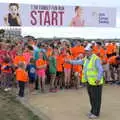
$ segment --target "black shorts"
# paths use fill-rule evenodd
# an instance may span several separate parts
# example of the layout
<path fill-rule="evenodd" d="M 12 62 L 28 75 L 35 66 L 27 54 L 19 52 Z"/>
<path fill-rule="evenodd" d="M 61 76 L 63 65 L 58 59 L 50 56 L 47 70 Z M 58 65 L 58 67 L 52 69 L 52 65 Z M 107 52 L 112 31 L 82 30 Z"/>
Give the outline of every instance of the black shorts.
<path fill-rule="evenodd" d="M 62 73 L 64 72 L 61 72 L 57 71 L 56 76 L 58 77 L 62 76 Z"/>
<path fill-rule="evenodd" d="M 112 68 L 113 66 L 116 70 L 118 68 L 118 64 L 112 64 Z"/>
<path fill-rule="evenodd" d="M 35 83 L 36 80 L 32 78 L 33 79 L 29 78 L 29 83 L 31 84 Z"/>
<path fill-rule="evenodd" d="M 112 56 L 116 56 L 117 54 L 115 51 L 113 54 L 112 52 Z"/>
<path fill-rule="evenodd" d="M 113 56 L 112 54 L 107 54 L 108 59 L 109 58 Z"/>

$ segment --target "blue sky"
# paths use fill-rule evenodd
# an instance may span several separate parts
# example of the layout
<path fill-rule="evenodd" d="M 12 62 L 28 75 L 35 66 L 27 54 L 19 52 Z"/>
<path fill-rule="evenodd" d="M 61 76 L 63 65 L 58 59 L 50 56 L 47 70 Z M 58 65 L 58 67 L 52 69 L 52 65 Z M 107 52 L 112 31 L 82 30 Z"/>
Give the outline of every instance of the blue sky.
<path fill-rule="evenodd" d="M 0 2 L 9 2 L 26 3 L 43 4 L 53 4 L 60 5 L 58 4 L 65 5 L 76 5 L 80 4 L 82 6 L 92 6 L 97 7 L 95 6 L 102 7 L 116 7 L 117 9 L 117 27 L 115 28 L 82 28 L 70 28 L 66 27 L 62 28 L 45 28 L 47 27 L 39 28 L 26 28 L 28 27 L 22 28 L 22 34 L 25 35 L 32 35 L 36 37 L 51 37 L 55 36 L 62 37 L 73 37 L 90 38 L 120 38 L 120 0 L 0 0 Z"/>

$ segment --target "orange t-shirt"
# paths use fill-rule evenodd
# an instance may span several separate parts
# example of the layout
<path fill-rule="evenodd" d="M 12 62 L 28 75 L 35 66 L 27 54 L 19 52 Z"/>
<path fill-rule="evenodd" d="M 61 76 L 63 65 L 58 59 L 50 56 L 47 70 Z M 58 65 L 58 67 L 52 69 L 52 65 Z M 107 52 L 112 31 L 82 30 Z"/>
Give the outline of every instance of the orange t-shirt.
<path fill-rule="evenodd" d="M 106 46 L 107 50 L 107 54 L 112 54 L 113 52 L 113 48 L 114 50 L 113 44 L 109 43 L 111 44 L 109 44 Z"/>
<path fill-rule="evenodd" d="M 71 69 L 72 67 L 72 65 L 68 63 L 64 62 L 63 67 L 67 69 Z M 66 55 L 64 58 L 64 59 L 71 60 L 72 58 L 72 56 L 70 55 Z"/>
<path fill-rule="evenodd" d="M 82 65 L 73 65 L 73 68 L 74 72 L 79 72 L 79 74 L 82 70 Z"/>
<path fill-rule="evenodd" d="M 94 46 L 93 49 L 93 53 L 99 56 L 104 56 L 105 52 L 106 51 L 102 48 L 103 47 L 99 48 L 96 46 Z"/>
<path fill-rule="evenodd" d="M 100 56 L 102 56 L 102 57 L 106 55 L 106 50 L 104 50 L 103 48 L 101 49 L 100 49 L 99 53 L 100 51 Z"/>
<path fill-rule="evenodd" d="M 64 59 L 62 55 L 60 55 L 56 57 L 56 63 L 57 71 L 62 72 L 63 71 L 63 67 Z"/>
<path fill-rule="evenodd" d="M 38 59 L 36 62 L 36 67 L 38 67 L 42 66 L 46 64 L 46 61 L 42 59 Z"/>
<path fill-rule="evenodd" d="M 79 55 L 80 53 L 84 54 L 85 52 L 85 50 L 83 46 L 78 46 L 76 49 L 76 50 Z"/>
<path fill-rule="evenodd" d="M 23 56 L 25 57 L 25 60 L 27 64 L 29 63 L 31 58 L 32 58 L 32 56 L 31 52 L 23 52 Z"/>
<path fill-rule="evenodd" d="M 71 48 L 71 52 L 74 57 L 79 55 L 80 53 L 83 54 L 85 53 L 84 47 L 82 46 L 78 46 Z"/>
<path fill-rule="evenodd" d="M 21 62 L 26 63 L 26 60 L 24 56 L 15 56 L 15 58 L 13 60 L 14 65 L 17 65 Z"/>
<path fill-rule="evenodd" d="M 109 58 L 109 63 L 112 64 L 116 64 L 116 56 L 113 56 Z"/>
<path fill-rule="evenodd" d="M 97 45 L 94 45 L 93 48 L 93 53 L 96 54 L 97 54 L 98 50 Z"/>
<path fill-rule="evenodd" d="M 107 64 L 108 63 L 108 59 L 107 56 L 102 56 L 100 57 L 102 64 Z"/>
<path fill-rule="evenodd" d="M 73 71 L 75 72 L 79 72 L 79 74 L 82 70 L 82 65 L 73 65 Z M 77 56 L 76 56 L 72 59 L 76 59 Z"/>
<path fill-rule="evenodd" d="M 74 47 L 70 48 L 70 50 L 73 56 L 75 53 L 75 48 L 77 47 Z"/>
<path fill-rule="evenodd" d="M 117 52 L 117 45 L 113 44 L 113 53 L 116 52 Z"/>
<path fill-rule="evenodd" d="M 49 48 L 47 51 L 46 55 L 48 56 L 46 57 L 50 57 L 52 54 L 52 50 L 53 52 L 52 48 Z"/>
<path fill-rule="evenodd" d="M 27 82 L 28 80 L 28 73 L 24 70 L 20 68 L 19 67 L 16 71 L 16 80 L 18 81 Z"/>

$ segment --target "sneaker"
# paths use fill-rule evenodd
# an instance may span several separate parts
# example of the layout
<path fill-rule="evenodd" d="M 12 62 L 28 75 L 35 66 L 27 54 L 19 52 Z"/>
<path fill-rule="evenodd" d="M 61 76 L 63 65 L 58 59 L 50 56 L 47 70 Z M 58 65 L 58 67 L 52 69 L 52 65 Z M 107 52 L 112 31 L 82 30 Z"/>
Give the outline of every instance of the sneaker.
<path fill-rule="evenodd" d="M 87 115 L 88 117 L 93 114 L 90 112 L 88 112 Z"/>
<path fill-rule="evenodd" d="M 93 114 L 91 114 L 87 117 L 89 117 L 89 119 L 97 119 L 98 117 Z"/>
<path fill-rule="evenodd" d="M 4 91 L 7 92 L 8 90 L 8 88 L 5 88 Z"/>

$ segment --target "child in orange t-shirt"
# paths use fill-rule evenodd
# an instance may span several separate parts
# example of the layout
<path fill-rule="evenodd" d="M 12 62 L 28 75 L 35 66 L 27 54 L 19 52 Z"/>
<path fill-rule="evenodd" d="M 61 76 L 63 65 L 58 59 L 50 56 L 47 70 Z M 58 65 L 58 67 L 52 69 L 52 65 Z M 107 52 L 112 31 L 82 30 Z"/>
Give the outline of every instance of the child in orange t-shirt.
<path fill-rule="evenodd" d="M 43 58 L 43 54 L 41 51 L 39 54 L 39 58 L 36 62 L 37 73 L 39 81 L 39 83 L 41 86 L 41 91 L 44 92 L 45 86 L 45 76 L 46 78 L 45 71 L 47 66 L 46 62 Z"/>
<path fill-rule="evenodd" d="M 60 88 L 61 89 L 62 89 L 64 84 L 63 73 L 63 68 L 64 58 L 62 54 L 59 54 L 56 58 L 56 62 L 57 72 L 56 77 L 57 75 L 57 82 L 59 82 Z"/>
<path fill-rule="evenodd" d="M 5 91 L 7 91 L 11 90 L 13 77 L 13 70 L 10 60 L 10 58 L 6 57 L 5 57 L 3 62 L 1 66 L 1 76 L 2 78 L 1 83 L 1 87 L 4 88 Z"/>
<path fill-rule="evenodd" d="M 66 89 L 70 88 L 70 82 L 71 78 L 70 80 L 71 76 L 71 73 L 72 65 L 68 63 L 64 62 L 63 66 L 64 68 L 64 77 L 65 87 Z M 70 60 L 72 59 L 72 57 L 70 51 L 66 51 L 66 53 L 64 59 L 67 60 L 65 59 Z"/>
<path fill-rule="evenodd" d="M 73 69 L 75 80 L 75 85 L 76 89 L 78 89 L 80 84 L 80 82 L 82 75 L 82 65 L 73 65 Z M 75 56 L 75 59 L 83 59 L 84 55 L 83 54 L 79 54 L 76 58 Z"/>
<path fill-rule="evenodd" d="M 25 71 L 26 67 L 25 69 L 25 64 L 21 62 L 21 63 L 18 64 L 18 67 L 16 71 L 16 80 L 18 81 L 19 85 L 19 95 L 18 93 L 19 97 L 24 97 L 24 93 L 25 85 L 28 81 L 28 73 Z"/>
<path fill-rule="evenodd" d="M 19 51 L 13 60 L 14 66 L 17 67 L 20 62 L 22 62 L 26 64 L 26 60 L 24 56 L 23 55 L 22 51 Z"/>

